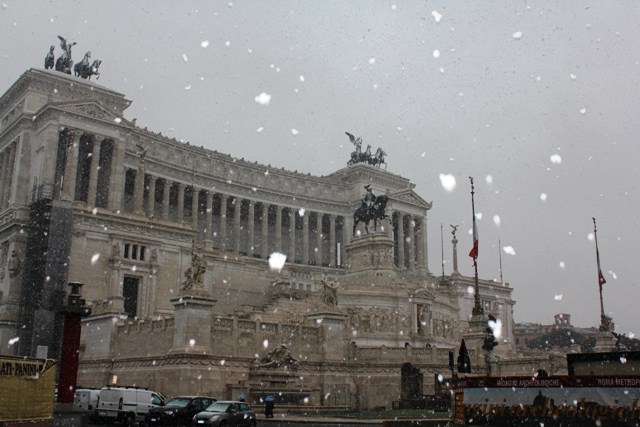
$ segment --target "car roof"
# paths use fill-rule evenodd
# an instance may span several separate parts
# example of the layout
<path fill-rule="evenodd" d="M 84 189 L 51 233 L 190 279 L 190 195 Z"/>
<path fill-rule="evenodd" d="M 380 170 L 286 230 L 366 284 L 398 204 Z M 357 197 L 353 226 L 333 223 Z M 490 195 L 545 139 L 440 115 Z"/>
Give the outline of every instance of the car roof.
<path fill-rule="evenodd" d="M 216 400 L 215 398 L 209 396 L 195 395 L 178 395 L 180 396 L 175 396 L 168 400 L 181 399 L 189 399 L 202 398 Z"/>

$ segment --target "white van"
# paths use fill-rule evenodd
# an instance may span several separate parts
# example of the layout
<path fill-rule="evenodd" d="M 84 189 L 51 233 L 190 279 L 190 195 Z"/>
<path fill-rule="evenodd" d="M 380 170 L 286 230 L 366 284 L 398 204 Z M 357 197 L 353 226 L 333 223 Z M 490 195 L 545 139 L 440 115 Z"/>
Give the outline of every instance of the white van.
<path fill-rule="evenodd" d="M 163 406 L 166 400 L 163 394 L 142 388 L 130 387 L 105 386 L 100 391 L 100 398 L 97 407 L 96 415 L 101 421 L 108 422 L 120 422 L 128 426 L 132 426 L 137 422 L 142 421 L 150 408 Z"/>
<path fill-rule="evenodd" d="M 91 412 L 93 412 L 97 407 L 98 402 L 100 394 L 100 389 L 92 389 L 80 388 L 75 391 L 74 405 L 79 409 Z"/>

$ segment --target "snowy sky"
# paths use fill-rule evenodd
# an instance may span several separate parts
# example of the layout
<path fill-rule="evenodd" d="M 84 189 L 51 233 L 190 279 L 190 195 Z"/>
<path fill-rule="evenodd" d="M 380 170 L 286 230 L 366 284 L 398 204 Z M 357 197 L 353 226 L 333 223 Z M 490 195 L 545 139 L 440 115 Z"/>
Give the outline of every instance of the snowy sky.
<path fill-rule="evenodd" d="M 105 2 L 0 0 L 0 92 L 4 92 L 27 68 L 41 68 L 50 44 L 59 52 L 58 33 L 76 42 L 72 56 L 77 63 L 87 50 L 103 62 L 98 83 L 126 95 L 133 103 L 125 115 L 151 130 L 241 158 L 323 176 L 345 166 L 353 147 L 344 132 L 348 131 L 388 153 L 388 171 L 410 178 L 423 198 L 434 203 L 429 215 L 430 270 L 441 274 L 440 223 L 445 227 L 445 273 L 451 273 L 450 224 L 459 225 L 460 272 L 471 276 L 471 212 L 469 175 L 475 178 L 480 247 L 479 270 L 481 278 L 500 279 L 498 239 L 502 242 L 503 277 L 514 289 L 516 322 L 552 323 L 555 313 L 570 313 L 576 326 L 598 326 L 599 304 L 592 217 L 597 217 L 602 270 L 608 283 L 604 287 L 605 311 L 613 317 L 618 332 L 640 334 L 637 304 L 640 299 L 639 275 L 633 271 L 638 245 L 637 213 L 640 206 L 638 159 L 640 55 L 638 48 L 640 4 L 634 1 L 337 1 L 284 0 L 272 1 L 144 1 L 112 0 Z"/>

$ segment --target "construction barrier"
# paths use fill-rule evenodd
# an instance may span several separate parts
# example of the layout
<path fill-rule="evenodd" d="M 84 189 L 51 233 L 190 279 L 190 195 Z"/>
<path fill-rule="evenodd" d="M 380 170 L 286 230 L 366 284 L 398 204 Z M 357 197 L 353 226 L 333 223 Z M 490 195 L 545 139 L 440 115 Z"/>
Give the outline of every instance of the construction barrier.
<path fill-rule="evenodd" d="M 41 359 L 0 355 L 0 422 L 40 421 L 53 420 L 54 400 L 54 394 L 56 379 L 55 361 L 48 359 Z"/>

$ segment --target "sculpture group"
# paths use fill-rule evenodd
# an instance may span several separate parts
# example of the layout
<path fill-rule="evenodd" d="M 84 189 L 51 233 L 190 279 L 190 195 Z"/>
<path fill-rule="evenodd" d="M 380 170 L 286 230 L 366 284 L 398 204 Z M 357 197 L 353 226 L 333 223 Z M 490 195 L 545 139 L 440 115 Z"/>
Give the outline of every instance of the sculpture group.
<path fill-rule="evenodd" d="M 72 48 L 77 42 L 68 42 L 66 38 L 59 35 L 60 43 L 60 47 L 62 51 L 61 55 L 56 60 L 54 54 L 55 46 L 51 44 L 49 51 L 46 56 L 44 65 L 46 69 L 51 69 L 68 74 L 71 74 L 73 70 L 75 76 L 90 80 L 93 75 L 97 76 L 96 79 L 99 78 L 99 68 L 101 64 L 101 60 L 97 59 L 90 63 L 91 52 L 87 51 L 84 56 L 83 60 L 74 66 L 72 58 Z"/>
<path fill-rule="evenodd" d="M 369 234 L 368 225 L 372 219 L 374 222 L 374 231 L 377 231 L 377 222 L 386 218 L 387 218 L 385 211 L 389 196 L 385 195 L 376 196 L 372 190 L 371 185 L 368 184 L 364 186 L 366 192 L 363 196 L 361 206 L 356 209 L 354 213 L 354 218 L 353 235 L 356 236 L 356 228 L 359 222 L 363 222 L 365 225 L 365 231 Z"/>
<path fill-rule="evenodd" d="M 384 159 L 386 155 L 383 149 L 379 147 L 373 155 L 371 152 L 371 146 L 368 144 L 364 152 L 362 150 L 362 137 L 357 138 L 348 132 L 344 132 L 349 136 L 351 143 L 355 146 L 355 150 L 351 154 L 351 158 L 348 162 L 349 167 L 350 166 L 357 163 L 366 163 L 370 165 L 380 167 L 384 164 L 386 170 L 386 163 Z"/>

